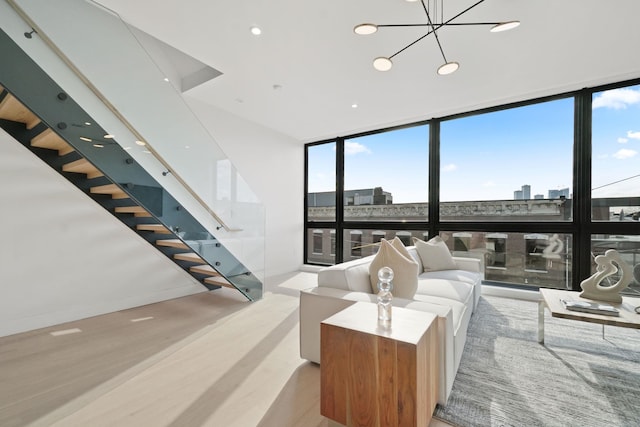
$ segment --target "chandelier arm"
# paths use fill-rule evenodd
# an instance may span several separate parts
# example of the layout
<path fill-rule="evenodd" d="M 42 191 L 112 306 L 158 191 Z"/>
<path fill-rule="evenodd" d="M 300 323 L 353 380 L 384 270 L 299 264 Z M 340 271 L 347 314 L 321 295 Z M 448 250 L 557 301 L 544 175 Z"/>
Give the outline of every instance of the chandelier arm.
<path fill-rule="evenodd" d="M 384 27 L 414 27 L 429 26 L 429 24 L 427 23 L 420 23 L 418 24 L 377 24 L 375 25 L 379 28 Z"/>
<path fill-rule="evenodd" d="M 433 33 L 433 30 L 431 30 L 425 34 L 412 42 L 392 55 L 388 57 L 390 59 L 394 57 L 400 53 L 407 49 L 415 44 L 428 36 L 432 33 Z"/>
<path fill-rule="evenodd" d="M 439 28 L 446 26 L 465 26 L 486 25 L 497 25 L 503 23 L 501 22 L 479 22 L 475 23 L 449 23 L 433 24 Z"/>
<path fill-rule="evenodd" d="M 497 25 L 503 22 L 487 22 L 465 23 L 452 23 L 445 22 L 441 23 L 433 23 L 437 30 L 442 27 L 449 26 L 463 26 L 486 25 Z M 430 27 L 431 25 L 427 23 L 423 23 L 419 24 L 376 24 L 376 27 L 380 28 L 387 27 Z"/>
<path fill-rule="evenodd" d="M 486 0 L 480 0 L 478 1 L 461 12 L 457 14 L 445 22 L 437 26 L 436 30 L 444 26 L 449 25 L 454 25 L 449 23 L 485 1 Z M 405 50 L 431 34 L 434 31 L 432 30 L 425 34 L 409 44 L 392 55 L 388 57 L 390 59 L 394 57 Z M 406 24 L 397 24 L 395 25 L 378 25 L 378 27 L 389 26 L 402 26 Z M 425 26 L 429 26 L 426 23 Z"/>
<path fill-rule="evenodd" d="M 437 33 L 436 29 L 433 24 L 431 19 L 427 8 L 424 2 L 424 0 L 420 0 L 427 17 L 428 22 L 432 29 L 432 31 L 437 42 L 439 48 L 443 57 L 445 63 L 447 63 L 448 62 L 445 55 Z M 440 27 L 437 28 L 441 28 L 441 25 Z"/>

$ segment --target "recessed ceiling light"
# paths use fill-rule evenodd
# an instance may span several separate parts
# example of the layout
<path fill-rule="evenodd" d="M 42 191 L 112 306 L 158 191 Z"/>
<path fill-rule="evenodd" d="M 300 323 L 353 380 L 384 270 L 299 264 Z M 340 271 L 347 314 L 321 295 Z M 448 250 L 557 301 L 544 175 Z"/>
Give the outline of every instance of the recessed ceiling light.
<path fill-rule="evenodd" d="M 146 145 L 146 143 L 142 141 L 136 140 L 135 142 L 137 145 L 144 146 Z"/>
<path fill-rule="evenodd" d="M 143 150 L 142 152 L 147 154 L 151 154 L 151 152 L 147 150 Z"/>
<path fill-rule="evenodd" d="M 87 142 L 92 142 L 92 139 L 90 138 L 81 136 L 81 137 L 78 138 L 81 140 Z"/>
<path fill-rule="evenodd" d="M 114 135 L 110 134 L 105 134 L 104 137 L 106 139 L 113 139 L 114 137 Z"/>
<path fill-rule="evenodd" d="M 83 123 L 87 126 L 91 126 L 91 124 L 92 123 L 88 122 Z"/>
<path fill-rule="evenodd" d="M 355 103 L 350 106 L 355 109 L 356 108 L 358 108 L 358 104 Z"/>
<path fill-rule="evenodd" d="M 169 78 L 165 77 L 163 80 L 166 82 L 169 82 Z"/>
<path fill-rule="evenodd" d="M 96 148 L 104 148 L 104 145 L 102 144 L 96 144 L 98 143 L 92 145 Z"/>
<path fill-rule="evenodd" d="M 190 147 L 191 146 L 187 145 L 186 144 L 185 149 L 189 149 Z"/>
<path fill-rule="evenodd" d="M 262 31 L 259 27 L 255 26 L 252 26 L 250 29 L 251 33 L 256 36 L 261 34 L 262 32 Z"/>

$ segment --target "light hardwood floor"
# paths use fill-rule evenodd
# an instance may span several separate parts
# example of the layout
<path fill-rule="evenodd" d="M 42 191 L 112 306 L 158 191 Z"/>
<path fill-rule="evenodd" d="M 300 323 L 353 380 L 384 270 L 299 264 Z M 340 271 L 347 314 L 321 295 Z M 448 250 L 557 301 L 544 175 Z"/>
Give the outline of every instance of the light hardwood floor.
<path fill-rule="evenodd" d="M 0 338 L 0 426 L 147 426 L 194 427 L 199 426 L 322 427 L 336 425 L 319 415 L 319 367 L 300 358 L 298 350 L 298 291 L 315 284 L 316 274 L 298 271 L 269 280 L 263 300 L 249 304 L 235 291 L 222 289 L 11 336 Z M 448 426 L 434 420 L 429 427 Z"/>

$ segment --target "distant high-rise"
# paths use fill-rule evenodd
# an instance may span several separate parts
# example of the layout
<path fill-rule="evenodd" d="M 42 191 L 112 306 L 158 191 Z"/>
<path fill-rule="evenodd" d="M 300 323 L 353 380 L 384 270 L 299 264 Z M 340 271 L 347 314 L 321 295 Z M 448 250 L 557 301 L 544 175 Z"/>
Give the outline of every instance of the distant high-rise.
<path fill-rule="evenodd" d="M 528 200 L 532 197 L 530 196 L 531 190 L 531 186 L 527 184 L 526 184 L 522 186 L 520 190 L 518 190 L 514 191 L 514 199 L 517 200 Z"/>
<path fill-rule="evenodd" d="M 551 199 L 557 199 L 563 197 L 568 199 L 570 196 L 569 188 L 565 188 L 563 189 L 553 190 L 549 190 L 548 193 L 548 198 Z"/>

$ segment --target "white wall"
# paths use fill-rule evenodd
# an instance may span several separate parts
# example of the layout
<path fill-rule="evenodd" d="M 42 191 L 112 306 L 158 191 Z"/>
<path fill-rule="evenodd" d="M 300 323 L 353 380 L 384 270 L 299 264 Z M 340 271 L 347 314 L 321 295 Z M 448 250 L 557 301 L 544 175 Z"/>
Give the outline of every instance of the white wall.
<path fill-rule="evenodd" d="M 179 267 L 52 169 L 0 128 L 0 223 L 3 229 L 3 243 L 0 247 L 0 336 L 7 335 L 205 291 L 206 289 Z"/>
<path fill-rule="evenodd" d="M 304 183 L 304 147 L 302 143 L 294 139 L 194 99 L 186 98 L 189 105 L 243 177 L 265 206 L 266 214 L 265 238 L 266 242 L 265 277 L 270 277 L 299 269 L 303 262 L 303 213 Z"/>

